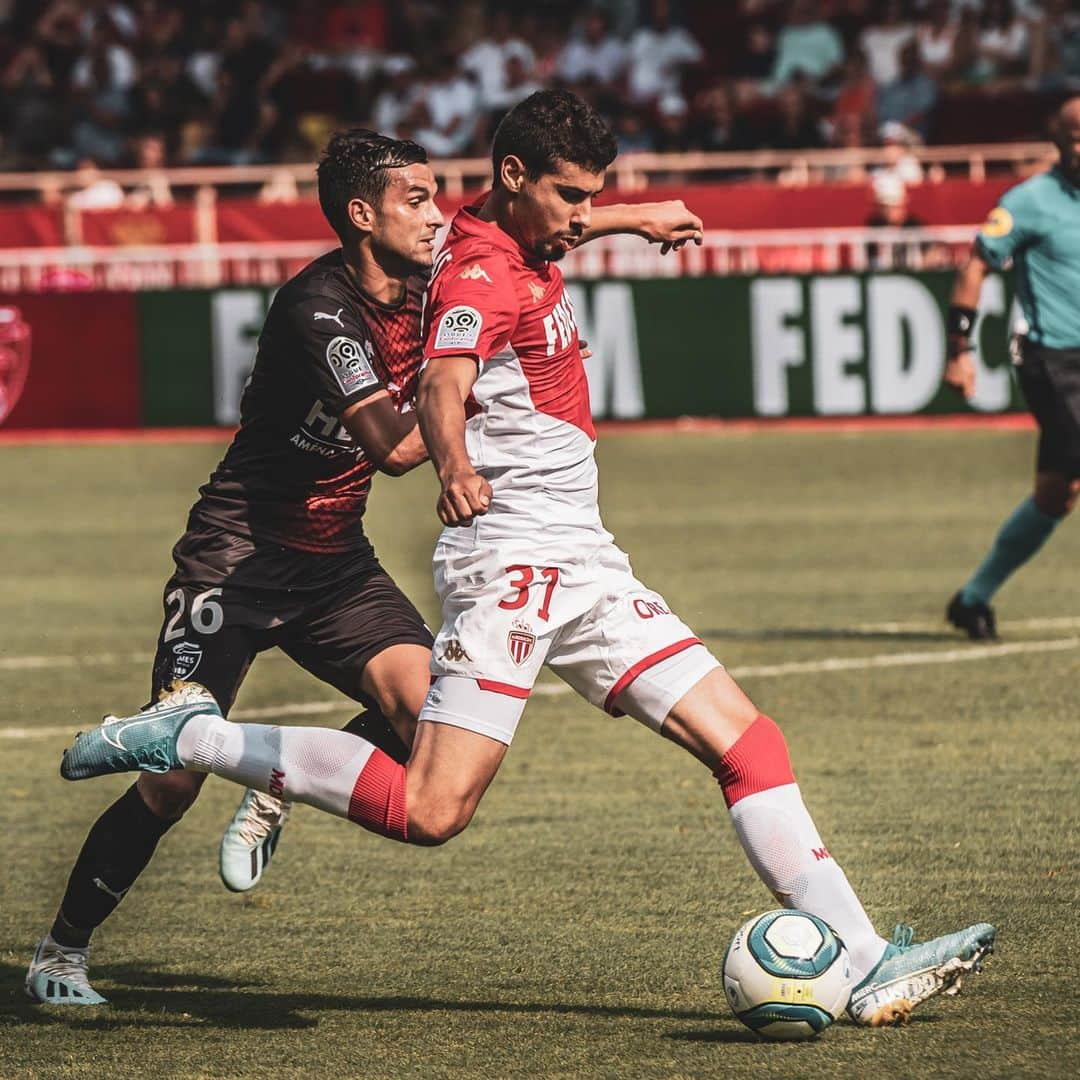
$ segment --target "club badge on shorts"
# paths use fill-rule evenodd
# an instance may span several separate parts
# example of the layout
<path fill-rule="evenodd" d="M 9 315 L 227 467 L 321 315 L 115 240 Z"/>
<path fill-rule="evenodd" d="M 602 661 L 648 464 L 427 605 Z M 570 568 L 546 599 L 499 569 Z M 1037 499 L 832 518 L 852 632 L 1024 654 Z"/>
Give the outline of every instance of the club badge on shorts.
<path fill-rule="evenodd" d="M 536 636 L 532 631 L 530 624 L 522 620 L 515 620 L 508 634 L 507 643 L 508 652 L 515 665 L 519 667 L 523 665 L 531 655 L 534 649 L 536 641 Z"/>
<path fill-rule="evenodd" d="M 200 663 L 203 655 L 203 651 L 200 645 L 186 641 L 182 641 L 173 646 L 173 677 L 184 681 L 191 677 Z"/>

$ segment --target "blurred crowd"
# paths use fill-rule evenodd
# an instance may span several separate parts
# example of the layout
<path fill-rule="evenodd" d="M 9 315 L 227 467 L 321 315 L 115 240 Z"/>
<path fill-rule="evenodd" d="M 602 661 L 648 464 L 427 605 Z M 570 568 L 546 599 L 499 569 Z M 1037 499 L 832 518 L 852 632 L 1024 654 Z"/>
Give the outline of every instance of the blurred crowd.
<path fill-rule="evenodd" d="M 0 0 L 0 168 L 10 170 L 310 161 L 335 126 L 361 124 L 420 141 L 437 157 L 483 156 L 500 115 L 540 86 L 565 85 L 588 97 L 611 120 L 623 151 L 743 150 L 892 145 L 901 149 L 942 136 L 935 127 L 943 94 L 1017 92 L 1052 95 L 1080 87 L 1080 5 L 1072 0 L 553 0 L 510 3 L 481 0 L 339 0 L 329 3 L 268 0 Z M 1029 138 L 1041 136 L 1039 111 L 1031 110 Z"/>

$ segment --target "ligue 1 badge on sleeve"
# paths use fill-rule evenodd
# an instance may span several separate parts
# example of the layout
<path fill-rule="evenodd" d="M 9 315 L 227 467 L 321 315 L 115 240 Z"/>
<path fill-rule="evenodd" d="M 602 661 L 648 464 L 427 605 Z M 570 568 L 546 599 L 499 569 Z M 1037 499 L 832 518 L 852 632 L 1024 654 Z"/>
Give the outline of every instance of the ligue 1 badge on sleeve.
<path fill-rule="evenodd" d="M 19 309 L 10 305 L 1 305 L 0 310 L 0 425 L 4 422 L 14 409 L 23 391 L 29 371 L 31 348 L 31 330 L 29 324 L 25 322 Z"/>
<path fill-rule="evenodd" d="M 515 665 L 519 667 L 526 662 L 534 650 L 536 638 L 529 623 L 521 619 L 515 619 L 508 634 L 507 645 L 509 654 Z"/>

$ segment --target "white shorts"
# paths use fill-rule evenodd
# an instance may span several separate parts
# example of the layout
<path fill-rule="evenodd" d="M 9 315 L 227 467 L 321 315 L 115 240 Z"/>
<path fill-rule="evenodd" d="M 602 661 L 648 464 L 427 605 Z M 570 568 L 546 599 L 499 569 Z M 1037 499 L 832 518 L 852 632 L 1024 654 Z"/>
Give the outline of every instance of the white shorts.
<path fill-rule="evenodd" d="M 627 555 L 611 543 L 587 549 L 580 559 L 552 556 L 546 564 L 533 545 L 503 543 L 486 551 L 464 551 L 440 542 L 434 558 L 435 588 L 442 604 L 443 624 L 434 644 L 431 669 L 435 679 L 419 718 L 462 727 L 509 744 L 538 674 L 544 664 L 587 700 L 614 715 L 629 714 L 657 731 L 676 702 L 704 676 L 720 665 L 688 627 L 672 613 L 661 596 L 635 579 Z"/>

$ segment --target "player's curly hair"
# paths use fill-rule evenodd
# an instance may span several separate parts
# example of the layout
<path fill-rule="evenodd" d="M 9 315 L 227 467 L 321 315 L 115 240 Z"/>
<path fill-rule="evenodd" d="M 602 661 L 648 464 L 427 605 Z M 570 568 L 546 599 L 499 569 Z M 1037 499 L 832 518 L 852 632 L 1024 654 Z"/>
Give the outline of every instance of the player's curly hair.
<path fill-rule="evenodd" d="M 427 151 L 416 142 L 394 139 L 364 128 L 353 128 L 333 133 L 319 161 L 317 172 L 319 202 L 325 217 L 344 244 L 350 234 L 348 203 L 354 199 L 360 199 L 378 208 L 389 181 L 388 170 L 428 161 Z"/>
<path fill-rule="evenodd" d="M 533 180 L 553 171 L 559 161 L 577 165 L 591 172 L 599 172 L 607 168 L 617 155 L 616 140 L 606 122 L 590 105 L 573 93 L 562 90 L 542 90 L 532 94 L 509 111 L 500 122 L 493 139 L 492 158 L 495 185 L 500 186 L 500 167 L 506 155 L 514 155 L 523 162 L 528 176 Z"/>

